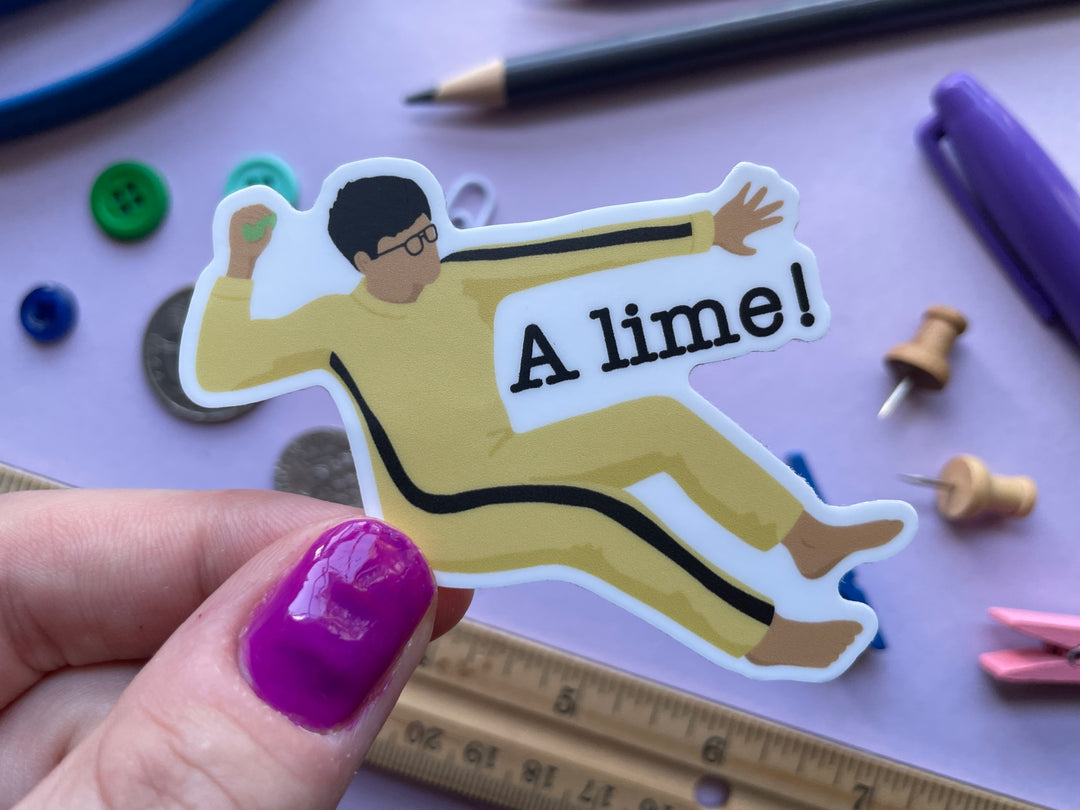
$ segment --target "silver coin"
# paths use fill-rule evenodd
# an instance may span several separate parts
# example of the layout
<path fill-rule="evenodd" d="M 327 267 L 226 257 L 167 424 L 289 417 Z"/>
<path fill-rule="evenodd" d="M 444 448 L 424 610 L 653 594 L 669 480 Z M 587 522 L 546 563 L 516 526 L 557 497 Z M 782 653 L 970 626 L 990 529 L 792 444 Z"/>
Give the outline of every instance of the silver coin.
<path fill-rule="evenodd" d="M 143 367 L 146 378 L 158 399 L 170 413 L 186 420 L 199 423 L 215 423 L 233 419 L 251 410 L 255 404 L 214 408 L 208 408 L 197 405 L 184 394 L 179 379 L 179 350 L 181 334 L 194 288 L 186 288 L 174 294 L 164 301 L 153 314 L 145 330 L 142 348 Z"/>
<path fill-rule="evenodd" d="M 301 434 L 292 440 L 281 453 L 276 464 L 274 474 L 274 490 L 304 495 L 335 503 L 359 507 L 363 506 L 354 462 L 345 430 L 338 428 L 319 428 Z"/>

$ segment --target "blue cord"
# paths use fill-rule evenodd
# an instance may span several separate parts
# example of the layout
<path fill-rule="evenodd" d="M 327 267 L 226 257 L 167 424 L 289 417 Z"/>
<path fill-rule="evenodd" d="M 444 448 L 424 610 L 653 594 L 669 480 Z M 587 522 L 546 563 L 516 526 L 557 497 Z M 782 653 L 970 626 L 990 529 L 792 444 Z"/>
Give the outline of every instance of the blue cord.
<path fill-rule="evenodd" d="M 88 70 L 52 84 L 0 102 L 0 141 L 26 136 L 66 123 L 115 105 L 171 77 L 223 44 L 246 27 L 276 0 L 195 0 L 176 21 L 138 47 Z M 3 12 L 28 4 L 35 0 L 1 0 Z"/>

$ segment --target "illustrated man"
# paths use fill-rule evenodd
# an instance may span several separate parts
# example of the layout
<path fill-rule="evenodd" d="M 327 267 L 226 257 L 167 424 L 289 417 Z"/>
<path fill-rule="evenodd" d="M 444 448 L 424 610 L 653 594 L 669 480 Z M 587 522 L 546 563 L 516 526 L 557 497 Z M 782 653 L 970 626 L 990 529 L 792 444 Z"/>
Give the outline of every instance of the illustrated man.
<path fill-rule="evenodd" d="M 762 552 L 782 544 L 806 579 L 821 578 L 853 553 L 886 544 L 904 528 L 902 520 L 879 520 L 848 526 L 827 525 L 809 514 L 802 501 L 718 431 L 675 399 L 651 395 L 519 433 L 514 431 L 497 389 L 493 359 L 493 321 L 497 305 L 506 295 L 553 281 L 657 259 L 721 249 L 741 257 L 755 253 L 744 239 L 781 221 L 779 200 L 765 205 L 766 187 L 750 196 L 750 184 L 716 210 L 643 221 L 618 221 L 638 212 L 629 207 L 606 209 L 613 224 L 578 231 L 573 218 L 546 222 L 544 232 L 561 235 L 442 253 L 431 200 L 414 178 L 385 174 L 354 179 L 340 187 L 328 215 L 328 236 L 358 276 L 351 293 L 322 296 L 282 318 L 251 318 L 252 272 L 272 236 L 270 207 L 255 204 L 236 211 L 229 220 L 227 273 L 214 283 L 202 315 L 195 359 L 197 386 L 206 392 L 243 391 L 315 371 L 329 373 L 350 404 L 345 424 L 357 426 L 370 459 L 381 516 L 418 540 L 435 571 L 455 575 L 513 571 L 539 578 L 556 566 L 582 573 L 572 579 L 609 596 L 613 587 L 637 602 L 648 620 L 684 638 L 687 630 L 705 643 L 760 667 L 783 665 L 822 669 L 835 662 L 863 628 L 854 621 L 804 622 L 782 617 L 769 599 L 738 582 L 671 529 L 625 488 L 658 473 L 666 473 L 718 524 Z M 354 452 L 360 452 L 361 437 L 352 435 Z"/>

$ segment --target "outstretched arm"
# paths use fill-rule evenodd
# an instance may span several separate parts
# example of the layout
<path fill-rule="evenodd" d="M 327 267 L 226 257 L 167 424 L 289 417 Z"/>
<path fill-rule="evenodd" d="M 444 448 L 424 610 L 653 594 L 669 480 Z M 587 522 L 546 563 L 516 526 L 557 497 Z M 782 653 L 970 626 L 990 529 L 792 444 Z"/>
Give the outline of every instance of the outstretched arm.
<path fill-rule="evenodd" d="M 458 251 L 442 259 L 446 271 L 460 274 L 479 283 L 499 282 L 503 294 L 557 280 L 667 257 L 706 252 L 714 243 L 714 216 L 709 210 L 649 220 L 623 222 L 582 230 L 572 230 L 581 219 L 567 217 L 566 230 L 561 233 L 555 229 L 560 221 L 545 223 L 556 235 L 545 238 L 497 244 Z M 633 205 L 634 213 L 641 210 Z"/>
<path fill-rule="evenodd" d="M 744 240 L 753 233 L 784 221 L 782 216 L 768 216 L 781 208 L 783 200 L 778 200 L 758 208 L 768 193 L 768 188 L 763 186 L 747 201 L 747 196 L 751 188 L 751 183 L 747 182 L 742 188 L 739 193 L 720 208 L 714 216 L 714 244 L 735 255 L 748 256 L 755 254 L 757 250 L 746 245 Z"/>
<path fill-rule="evenodd" d="M 760 206 L 768 192 L 768 187 L 762 187 L 748 200 L 751 184 L 747 183 L 738 194 L 715 212 L 705 211 L 653 220 L 625 222 L 586 230 L 570 231 L 550 238 L 500 244 L 463 250 L 444 257 L 443 262 L 451 272 L 461 271 L 480 283 L 497 280 L 505 287 L 504 294 L 555 280 L 662 258 L 704 252 L 714 245 L 741 257 L 757 252 L 743 241 L 752 234 L 782 221 L 782 216 L 770 216 L 784 204 L 780 200 Z"/>

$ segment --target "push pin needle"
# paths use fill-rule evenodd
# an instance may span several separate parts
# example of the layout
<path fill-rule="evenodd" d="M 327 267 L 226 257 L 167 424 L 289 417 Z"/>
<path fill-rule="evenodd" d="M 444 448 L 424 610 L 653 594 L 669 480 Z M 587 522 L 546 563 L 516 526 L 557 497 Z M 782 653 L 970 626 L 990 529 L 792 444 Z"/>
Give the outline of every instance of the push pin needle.
<path fill-rule="evenodd" d="M 955 309 L 942 305 L 931 305 L 924 313 L 919 328 L 911 341 L 896 345 L 885 355 L 885 363 L 900 380 L 879 411 L 878 418 L 885 419 L 893 412 L 914 387 L 936 390 L 942 390 L 949 380 L 950 370 L 947 357 L 956 339 L 967 327 L 966 318 Z"/>
<path fill-rule="evenodd" d="M 938 478 L 915 474 L 902 473 L 898 476 L 903 480 L 916 485 L 928 486 L 938 488 L 945 488 L 952 489 L 956 484 Z"/>
<path fill-rule="evenodd" d="M 1019 518 L 1028 515 L 1034 506 L 1037 496 L 1037 488 L 1034 481 L 1026 476 L 1006 476 L 992 474 L 982 460 L 970 455 L 959 455 L 949 460 L 936 478 L 919 475 L 902 474 L 901 478 L 911 483 L 932 486 L 938 489 L 937 506 L 939 512 L 948 520 L 963 520 L 984 515 L 996 515 Z"/>

